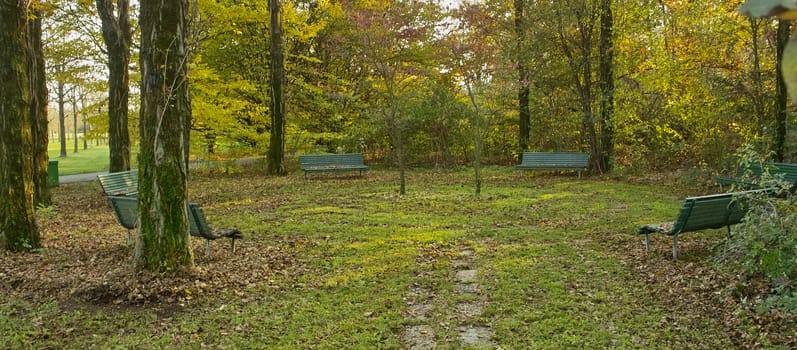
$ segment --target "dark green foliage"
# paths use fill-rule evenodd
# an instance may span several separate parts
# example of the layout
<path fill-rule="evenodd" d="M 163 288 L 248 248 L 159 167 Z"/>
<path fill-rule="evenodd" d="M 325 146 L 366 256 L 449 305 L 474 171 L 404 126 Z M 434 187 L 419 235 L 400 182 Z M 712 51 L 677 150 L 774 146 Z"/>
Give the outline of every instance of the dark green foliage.
<path fill-rule="evenodd" d="M 780 188 L 780 195 L 776 197 L 764 196 L 757 196 L 748 201 L 750 208 L 745 220 L 737 226 L 727 244 L 719 250 L 717 258 L 727 268 L 737 270 L 744 280 L 761 278 L 765 280 L 769 289 L 769 294 L 759 296 L 759 306 L 762 311 L 772 308 L 782 308 L 792 311 L 797 311 L 797 304 L 794 293 L 797 286 L 797 237 L 797 199 L 789 190 L 790 185 L 785 185 L 778 179 L 770 175 L 765 169 L 761 177 L 763 186 Z M 748 148 L 743 151 L 742 163 L 760 163 L 761 159 Z"/>

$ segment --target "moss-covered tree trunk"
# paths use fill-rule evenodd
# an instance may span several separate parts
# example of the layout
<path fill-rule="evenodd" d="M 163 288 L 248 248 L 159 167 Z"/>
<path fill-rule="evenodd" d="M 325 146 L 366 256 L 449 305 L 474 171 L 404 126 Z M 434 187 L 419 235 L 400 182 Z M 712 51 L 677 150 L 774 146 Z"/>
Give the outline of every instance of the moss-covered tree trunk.
<path fill-rule="evenodd" d="M 30 111 L 30 78 L 28 69 L 27 34 L 27 1 L 22 0 L 12 1 L 0 1 L 0 246 L 7 250 L 24 251 L 40 247 L 40 240 L 33 212 L 33 177 L 32 142 Z"/>
<path fill-rule="evenodd" d="M 46 83 L 46 75 L 42 41 L 42 20 L 40 11 L 33 11 L 33 17 L 28 24 L 28 51 L 30 84 L 31 92 L 30 112 L 32 136 L 34 174 L 33 172 L 34 194 L 34 205 L 50 206 L 51 202 L 50 192 L 47 183 L 47 170 L 49 158 L 48 153 L 49 138 L 48 127 L 48 93 Z"/>
<path fill-rule="evenodd" d="M 189 226 L 186 205 L 188 136 L 191 112 L 187 75 L 186 33 L 188 4 L 186 0 L 159 1 L 145 0 L 140 3 L 140 25 L 142 35 L 140 61 L 142 70 L 140 130 L 139 183 L 139 232 L 137 236 L 135 258 L 136 268 L 164 272 L 193 268 L 193 255 L 190 246 Z"/>
<path fill-rule="evenodd" d="M 774 157 L 776 161 L 781 162 L 785 161 L 786 155 L 785 145 L 789 113 L 788 106 L 788 93 L 785 82 L 783 78 L 781 64 L 783 60 L 783 52 L 789 40 L 789 36 L 791 32 L 791 20 L 779 20 L 778 29 L 776 39 L 776 55 L 777 59 L 776 68 L 776 83 L 775 110 L 775 133 L 773 145 Z"/>
<path fill-rule="evenodd" d="M 284 96 L 285 75 L 284 64 L 284 51 L 282 43 L 282 34 L 281 9 L 280 0 L 268 0 L 270 16 L 271 68 L 271 118 L 272 124 L 268 154 L 268 165 L 267 170 L 270 175 L 284 175 L 286 172 L 283 164 L 285 144 L 285 138 L 286 116 Z"/>
<path fill-rule="evenodd" d="M 109 147 L 110 159 L 109 172 L 127 171 L 131 168 L 130 152 L 131 144 L 129 135 L 128 120 L 129 74 L 128 69 L 130 57 L 130 47 L 132 32 L 129 20 L 129 0 L 117 0 L 114 8 L 114 0 L 96 0 L 97 9 L 102 23 L 102 32 L 105 43 L 108 58 L 109 78 L 109 103 L 108 107 L 109 119 Z"/>

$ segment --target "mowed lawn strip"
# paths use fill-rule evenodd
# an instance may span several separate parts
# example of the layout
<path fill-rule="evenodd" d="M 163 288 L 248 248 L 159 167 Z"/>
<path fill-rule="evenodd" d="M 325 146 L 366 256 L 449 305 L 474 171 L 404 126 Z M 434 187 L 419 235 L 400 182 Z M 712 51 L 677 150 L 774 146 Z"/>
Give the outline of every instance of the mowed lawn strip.
<path fill-rule="evenodd" d="M 639 278 L 639 270 L 623 262 L 623 254 L 645 256 L 643 244 L 633 233 L 638 224 L 667 220 L 676 213 L 679 199 L 688 194 L 687 189 L 562 175 L 531 175 L 498 167 L 485 169 L 482 196 L 473 196 L 472 171 L 417 170 L 408 172 L 408 194 L 398 196 L 397 172 L 375 169 L 366 176 L 320 176 L 305 180 L 298 172 L 283 178 L 264 177 L 258 169 L 245 169 L 226 175 L 195 170 L 190 176 L 190 200 L 201 203 L 212 226 L 240 228 L 246 235 L 238 257 L 218 247 L 209 259 L 197 254 L 198 269 L 234 263 L 241 276 L 248 276 L 243 270 L 265 268 L 241 259 L 263 259 L 277 251 L 292 259 L 284 270 L 274 270 L 230 288 L 200 294 L 195 287 L 190 299 L 172 302 L 97 304 L 68 294 L 50 297 L 20 291 L 19 282 L 5 280 L 1 291 L 8 296 L 0 304 L 0 335 L 0 348 L 81 348 L 85 347 L 180 348 L 220 347 L 239 348 L 400 348 L 402 328 L 413 322 L 406 317 L 406 297 L 411 288 L 423 288 L 434 296 L 435 310 L 427 324 L 433 325 L 439 347 L 459 348 L 454 304 L 468 298 L 454 292 L 452 258 L 460 246 L 471 246 L 486 309 L 474 322 L 492 325 L 495 335 L 493 343 L 503 348 L 670 348 L 685 345 L 709 348 L 733 347 L 724 325 L 711 315 L 700 316 L 665 302 L 653 285 Z M 114 226 L 110 208 L 95 207 L 84 215 L 76 201 L 103 201 L 93 184 L 67 184 L 56 189 L 56 207 L 42 223 L 46 246 L 67 234 L 88 252 L 126 251 L 123 228 Z M 702 243 L 720 240 L 721 231 L 686 235 L 681 248 L 694 256 L 676 264 L 711 264 Z M 668 239 L 654 239 L 653 259 L 669 254 Z M 58 261 L 56 248 L 45 248 L 40 260 Z M 1 255 L 3 269 L 10 269 L 18 255 Z M 69 221 L 69 227 L 52 227 Z M 115 264 L 130 264 L 124 258 Z"/>

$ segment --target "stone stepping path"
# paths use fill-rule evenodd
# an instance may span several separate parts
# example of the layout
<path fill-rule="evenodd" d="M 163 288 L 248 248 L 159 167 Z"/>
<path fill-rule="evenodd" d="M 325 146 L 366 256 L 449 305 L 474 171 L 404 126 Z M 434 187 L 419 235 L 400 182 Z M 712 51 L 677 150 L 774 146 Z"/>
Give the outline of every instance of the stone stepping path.
<path fill-rule="evenodd" d="M 401 342 L 404 349 L 415 350 L 435 349 L 439 347 L 447 347 L 452 344 L 438 344 L 438 330 L 442 334 L 452 326 L 455 331 L 458 343 L 464 347 L 495 348 L 492 340 L 494 333 L 489 324 L 484 324 L 478 319 L 482 314 L 486 302 L 478 283 L 479 273 L 473 262 L 474 251 L 466 247 L 461 247 L 457 255 L 452 259 L 451 264 L 453 271 L 449 274 L 455 283 L 453 293 L 468 296 L 468 300 L 456 304 L 452 310 L 439 310 L 443 302 L 438 301 L 433 291 L 419 284 L 413 284 L 406 293 L 404 315 L 408 322 L 401 335 Z M 435 316 L 447 316 L 456 325 L 451 325 L 445 322 L 438 324 L 434 324 Z M 428 278 L 430 274 L 424 271 L 416 271 L 416 279 Z"/>

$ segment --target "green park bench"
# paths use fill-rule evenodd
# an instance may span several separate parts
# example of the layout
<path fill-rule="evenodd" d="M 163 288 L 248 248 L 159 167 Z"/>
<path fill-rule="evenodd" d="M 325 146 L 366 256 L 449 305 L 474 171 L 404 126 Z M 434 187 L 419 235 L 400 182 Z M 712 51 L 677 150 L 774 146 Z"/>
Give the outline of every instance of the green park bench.
<path fill-rule="evenodd" d="M 211 228 L 208 224 L 205 216 L 199 204 L 195 203 L 189 203 L 188 210 L 189 208 L 190 234 L 194 236 L 204 238 L 206 243 L 206 255 L 210 255 L 210 241 L 222 238 L 231 238 L 231 249 L 232 253 L 235 253 L 235 240 L 244 238 L 242 234 L 237 228 Z"/>
<path fill-rule="evenodd" d="M 677 259 L 678 237 L 681 233 L 726 227 L 728 236 L 732 235 L 730 226 L 740 222 L 746 214 L 748 209 L 745 198 L 751 195 L 770 192 L 770 190 L 754 190 L 740 192 L 690 197 L 685 199 L 674 222 L 646 225 L 639 227 L 638 234 L 644 234 L 646 252 L 650 249 L 649 233 L 659 233 L 673 236 L 673 248 L 672 253 L 673 259 Z"/>
<path fill-rule="evenodd" d="M 518 170 L 572 170 L 577 171 L 579 179 L 583 171 L 588 167 L 589 156 L 587 153 L 577 152 L 524 152 L 521 159 L 521 163 L 515 167 Z"/>
<path fill-rule="evenodd" d="M 239 230 L 234 228 L 228 229 L 213 229 L 208 224 L 205 216 L 199 204 L 195 203 L 188 203 L 189 225 L 189 233 L 193 236 L 205 239 L 206 247 L 206 255 L 210 255 L 210 241 L 222 238 L 230 238 L 232 251 L 235 252 L 235 240 L 244 238 L 242 234 Z M 108 198 L 111 206 L 118 221 L 123 227 L 127 229 L 127 243 L 129 246 L 132 242 L 132 235 L 131 230 L 135 229 L 138 225 L 138 219 L 137 198 L 124 196 L 109 196 Z"/>
<path fill-rule="evenodd" d="M 138 169 L 133 169 L 127 171 L 104 174 L 100 174 L 97 176 L 99 181 L 106 196 L 136 196 L 138 191 Z"/>
<path fill-rule="evenodd" d="M 323 154 L 299 155 L 300 167 L 306 177 L 308 173 L 315 172 L 330 172 L 353 171 L 359 171 L 361 176 L 370 168 L 364 164 L 363 154 L 359 153 L 350 153 L 346 154 Z"/>
<path fill-rule="evenodd" d="M 797 186 L 797 164 L 791 163 L 781 163 L 768 162 L 764 163 L 752 163 L 738 166 L 735 175 L 730 177 L 726 176 L 717 176 L 716 181 L 721 190 L 725 186 L 734 186 L 745 189 L 755 189 L 761 187 L 761 177 L 765 170 L 775 179 L 781 180 L 785 182 L 787 187 L 792 188 Z"/>
<path fill-rule="evenodd" d="M 132 245 L 132 230 L 136 228 L 138 224 L 138 219 L 137 198 L 133 197 L 119 196 L 108 196 L 109 203 L 113 210 L 117 220 L 127 231 L 127 244 L 128 246 Z"/>

